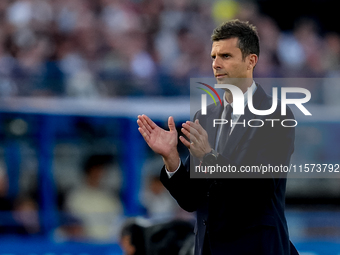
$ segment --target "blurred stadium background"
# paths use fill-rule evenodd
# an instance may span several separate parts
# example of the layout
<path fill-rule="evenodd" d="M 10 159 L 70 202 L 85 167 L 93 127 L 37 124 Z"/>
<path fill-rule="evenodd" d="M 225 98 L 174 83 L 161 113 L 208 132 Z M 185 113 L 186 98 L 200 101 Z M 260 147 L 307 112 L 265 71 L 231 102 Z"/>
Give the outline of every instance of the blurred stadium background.
<path fill-rule="evenodd" d="M 248 20 L 257 26 L 261 41 L 260 60 L 255 70 L 255 78 L 336 78 L 340 76 L 340 27 L 336 21 L 338 14 L 336 1 L 291 1 L 181 0 L 0 0 L 0 134 L 0 255 L 9 254 L 62 254 L 83 255 L 101 254 L 114 255 L 123 254 L 119 245 L 121 228 L 128 218 L 138 216 L 148 220 L 147 224 L 157 224 L 172 219 L 193 220 L 194 216 L 180 210 L 160 184 L 157 176 L 163 161 L 147 148 L 137 130 L 136 118 L 138 114 L 148 114 L 164 127 L 169 115 L 173 115 L 178 124 L 190 117 L 189 100 L 190 78 L 211 77 L 210 36 L 214 27 L 223 21 L 234 18 Z M 290 179 L 287 188 L 287 217 L 292 241 L 302 254 L 340 254 L 340 179 Z M 302 120 L 297 129 L 296 146 L 293 163 L 340 163 L 339 135 L 340 119 L 329 118 L 322 112 L 323 117 L 313 122 Z M 340 104 L 340 87 L 313 84 L 305 85 L 312 93 L 312 108 L 336 111 Z M 183 147 L 183 158 L 187 152 Z"/>

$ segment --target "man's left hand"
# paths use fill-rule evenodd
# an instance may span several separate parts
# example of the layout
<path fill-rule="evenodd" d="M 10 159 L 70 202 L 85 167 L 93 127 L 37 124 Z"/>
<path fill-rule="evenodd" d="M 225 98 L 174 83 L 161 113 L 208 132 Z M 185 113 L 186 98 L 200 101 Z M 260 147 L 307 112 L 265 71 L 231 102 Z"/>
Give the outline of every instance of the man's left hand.
<path fill-rule="evenodd" d="M 179 137 L 181 141 L 189 150 L 191 154 L 201 160 L 205 154 L 210 152 L 212 149 L 209 143 L 208 139 L 208 135 L 206 131 L 199 123 L 198 119 L 196 119 L 195 122 L 188 121 L 182 124 L 182 130 L 181 128 L 182 133 L 191 141 L 189 141 L 182 136 Z"/>

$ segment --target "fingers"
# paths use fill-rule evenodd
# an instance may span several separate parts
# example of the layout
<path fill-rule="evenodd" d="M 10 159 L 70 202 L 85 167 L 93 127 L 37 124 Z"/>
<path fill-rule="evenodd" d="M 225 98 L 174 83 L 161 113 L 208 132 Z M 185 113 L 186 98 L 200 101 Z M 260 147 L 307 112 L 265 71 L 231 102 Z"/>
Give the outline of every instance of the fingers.
<path fill-rule="evenodd" d="M 137 123 L 139 127 L 139 130 L 141 130 L 147 134 L 148 135 L 150 135 L 151 131 L 150 132 L 151 127 L 144 125 L 143 121 L 139 119 L 138 118 Z"/>
<path fill-rule="evenodd" d="M 199 140 L 204 133 L 204 129 L 201 127 L 199 123 L 195 123 L 188 121 L 187 122 L 182 124 L 182 128 L 183 127 L 181 130 L 184 135 L 190 140 L 196 142 L 193 140 Z"/>
<path fill-rule="evenodd" d="M 147 116 L 143 114 L 141 117 L 144 119 L 142 120 L 145 120 L 148 125 L 153 129 L 157 127 L 157 125 Z"/>
<path fill-rule="evenodd" d="M 146 142 L 147 142 L 147 144 L 150 139 L 150 137 L 143 129 L 139 127 L 138 130 L 143 137 Z"/>
<path fill-rule="evenodd" d="M 148 136 L 149 134 L 146 132 L 145 131 L 143 128 L 139 127 L 138 130 L 144 138 Z"/>
<path fill-rule="evenodd" d="M 139 115 L 138 114 L 138 118 L 137 123 L 139 127 L 138 130 L 145 140 L 147 143 L 150 138 L 151 133 L 152 129 L 143 116 Z"/>
<path fill-rule="evenodd" d="M 191 140 L 190 126 L 185 123 L 182 124 L 181 132 L 190 140 Z"/>
<path fill-rule="evenodd" d="M 189 149 L 190 149 L 191 143 L 182 136 L 179 137 L 179 138 L 182 143 Z"/>
<path fill-rule="evenodd" d="M 172 116 L 171 115 L 168 119 L 168 126 L 170 131 L 172 131 L 176 130 L 176 128 L 174 120 Z"/>
<path fill-rule="evenodd" d="M 151 126 L 145 117 L 150 118 L 148 117 L 145 115 L 138 115 L 138 120 L 140 120 L 145 128 L 151 133 L 153 128 L 155 128 Z M 149 120 L 154 124 L 152 125 L 156 126 L 156 124 L 150 119 Z M 138 124 L 138 121 L 137 122 Z"/>
<path fill-rule="evenodd" d="M 204 133 L 204 130 L 202 126 L 199 124 L 199 120 L 197 119 L 196 118 L 195 122 L 190 122 L 190 126 L 194 129 L 201 135 L 205 134 Z"/>

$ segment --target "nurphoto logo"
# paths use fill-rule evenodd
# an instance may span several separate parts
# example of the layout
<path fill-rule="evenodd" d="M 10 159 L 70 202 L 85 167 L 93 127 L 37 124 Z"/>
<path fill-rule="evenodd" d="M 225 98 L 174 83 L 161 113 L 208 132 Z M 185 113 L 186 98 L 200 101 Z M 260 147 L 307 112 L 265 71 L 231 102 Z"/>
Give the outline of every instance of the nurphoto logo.
<path fill-rule="evenodd" d="M 286 115 L 286 111 L 287 105 L 291 104 L 296 106 L 304 115 L 309 116 L 313 115 L 302 105 L 307 102 L 311 99 L 311 95 L 310 91 L 304 88 L 292 87 L 281 87 L 281 115 L 284 116 Z M 233 114 L 238 115 L 244 115 L 244 95 L 241 89 L 234 85 L 228 84 L 215 84 L 215 88 L 228 89 L 231 93 L 233 97 Z M 248 87 L 248 101 L 247 105 L 251 113 L 252 113 L 258 116 L 266 116 L 272 114 L 277 109 L 278 101 L 278 88 L 273 86 L 272 91 L 272 105 L 269 109 L 263 110 L 259 110 L 254 108 L 253 101 L 253 94 L 252 87 Z M 211 97 L 216 105 L 217 105 L 215 98 L 212 93 L 208 90 L 204 88 L 196 87 L 208 93 L 201 95 L 201 114 L 206 116 L 207 112 L 207 94 Z M 274 122 L 280 120 L 276 119 L 267 119 L 263 120 L 259 119 L 253 119 L 248 121 L 248 126 L 253 127 L 260 127 L 264 125 L 264 121 L 270 121 L 272 123 L 272 127 L 274 127 Z M 297 121 L 294 119 L 285 119 L 280 121 L 283 127 L 294 127 L 297 125 Z M 222 101 L 220 97 L 214 88 L 207 84 L 201 82 L 197 82 L 208 88 L 216 95 L 220 103 L 223 107 Z M 300 93 L 305 96 L 302 98 L 287 98 L 287 93 Z M 214 119 L 213 126 L 221 124 L 227 124 L 229 120 L 223 119 Z M 234 124 L 241 124 L 246 125 L 245 121 L 244 119 L 244 123 L 232 123 L 232 120 L 230 120 L 231 127 Z M 260 123 L 258 125 L 254 125 L 254 122 Z M 287 122 L 294 124 L 292 125 L 288 125 Z"/>

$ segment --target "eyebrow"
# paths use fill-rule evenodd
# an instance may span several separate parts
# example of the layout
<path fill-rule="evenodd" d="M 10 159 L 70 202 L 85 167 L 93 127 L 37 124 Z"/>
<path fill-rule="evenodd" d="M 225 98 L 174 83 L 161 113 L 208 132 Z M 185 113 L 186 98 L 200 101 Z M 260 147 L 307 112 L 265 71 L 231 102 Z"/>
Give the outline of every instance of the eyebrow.
<path fill-rule="evenodd" d="M 211 57 L 213 57 L 217 55 L 219 56 L 228 55 L 232 56 L 234 55 L 229 52 L 223 52 L 221 53 L 217 53 L 219 54 L 213 53 L 211 53 Z"/>

